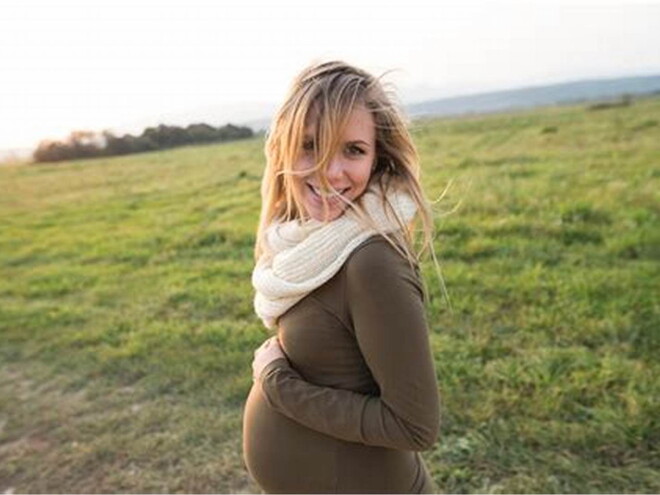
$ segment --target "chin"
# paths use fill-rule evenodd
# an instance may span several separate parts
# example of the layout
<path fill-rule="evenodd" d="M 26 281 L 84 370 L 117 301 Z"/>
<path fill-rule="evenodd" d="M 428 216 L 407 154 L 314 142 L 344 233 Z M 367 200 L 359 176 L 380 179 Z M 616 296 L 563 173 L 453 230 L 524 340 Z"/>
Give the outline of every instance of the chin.
<path fill-rule="evenodd" d="M 324 210 L 318 210 L 314 208 L 308 209 L 309 215 L 314 219 L 321 222 L 326 221 L 332 221 L 338 218 L 344 214 L 346 208 L 339 209 L 332 207 L 334 208 L 329 208 L 327 217 L 324 216 Z"/>

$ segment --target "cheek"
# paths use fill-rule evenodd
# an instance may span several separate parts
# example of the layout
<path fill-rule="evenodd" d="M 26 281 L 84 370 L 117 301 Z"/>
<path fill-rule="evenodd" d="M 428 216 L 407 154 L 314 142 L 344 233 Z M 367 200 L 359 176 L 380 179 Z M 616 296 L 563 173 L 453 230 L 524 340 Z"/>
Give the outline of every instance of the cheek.
<path fill-rule="evenodd" d="M 355 167 L 352 177 L 353 183 L 360 188 L 360 192 L 366 187 L 371 176 L 371 161 L 367 161 L 369 162 L 360 163 L 359 167 Z"/>
<path fill-rule="evenodd" d="M 303 157 L 294 162 L 293 167 L 292 167 L 294 171 L 303 171 L 308 169 L 312 167 L 311 162 L 308 158 Z"/>
<path fill-rule="evenodd" d="M 313 165 L 311 160 L 303 158 L 294 163 L 293 167 L 293 171 L 298 173 L 294 177 L 294 182 L 302 182 L 306 180 L 310 176 Z"/>

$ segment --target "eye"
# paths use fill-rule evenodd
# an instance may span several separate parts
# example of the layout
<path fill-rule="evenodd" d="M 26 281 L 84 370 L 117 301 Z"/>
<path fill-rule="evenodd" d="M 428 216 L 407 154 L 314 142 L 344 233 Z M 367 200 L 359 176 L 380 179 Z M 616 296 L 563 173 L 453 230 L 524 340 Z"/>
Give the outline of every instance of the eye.
<path fill-rule="evenodd" d="M 363 155 L 366 153 L 363 149 L 358 146 L 354 145 L 349 145 L 347 148 L 348 153 L 352 155 Z"/>
<path fill-rule="evenodd" d="M 307 151 L 309 152 L 314 150 L 314 144 L 313 140 L 307 140 L 303 142 L 303 150 Z"/>

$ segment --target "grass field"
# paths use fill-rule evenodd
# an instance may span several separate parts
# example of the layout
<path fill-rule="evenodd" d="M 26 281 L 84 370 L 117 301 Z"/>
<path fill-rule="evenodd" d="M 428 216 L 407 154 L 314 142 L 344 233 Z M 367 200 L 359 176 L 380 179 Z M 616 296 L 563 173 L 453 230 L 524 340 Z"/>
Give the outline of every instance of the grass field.
<path fill-rule="evenodd" d="M 446 492 L 660 492 L 660 99 L 635 100 L 631 106 L 594 111 L 578 106 L 413 123 L 413 132 L 422 157 L 424 186 L 429 197 L 436 198 L 451 179 L 449 193 L 438 205 L 436 248 L 452 307 L 448 307 L 430 261 L 423 265 L 430 298 L 428 317 L 443 405 L 443 421 L 440 442 L 423 454 L 438 485 Z M 258 212 L 263 143 L 261 139 L 113 158 L 45 165 L 0 167 L 0 492 L 260 492 L 246 472 L 241 457 L 241 411 L 250 387 L 252 353 L 268 335 L 252 310 L 252 248 Z"/>

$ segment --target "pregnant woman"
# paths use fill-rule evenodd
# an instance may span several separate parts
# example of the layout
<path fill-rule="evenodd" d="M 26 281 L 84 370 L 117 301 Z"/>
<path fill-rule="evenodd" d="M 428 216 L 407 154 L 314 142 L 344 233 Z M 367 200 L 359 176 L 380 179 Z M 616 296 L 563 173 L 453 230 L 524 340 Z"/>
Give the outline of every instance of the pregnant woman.
<path fill-rule="evenodd" d="M 419 259 L 426 248 L 431 250 L 433 219 L 420 185 L 418 155 L 400 112 L 378 79 L 358 68 L 339 61 L 311 64 L 296 77 L 285 101 L 275 117 L 266 142 L 267 163 L 261 187 L 262 207 L 255 248 L 256 264 L 251 280 L 256 290 L 254 305 L 258 315 L 274 335 L 255 351 L 252 367 L 254 383 L 246 402 L 243 420 L 243 456 L 248 472 L 265 493 L 432 493 L 437 490 L 419 451 L 432 449 L 439 433 L 440 409 L 438 386 L 429 340 Z M 415 253 L 416 232 L 421 232 L 421 248 Z M 422 228 L 414 230 L 419 219 Z"/>

